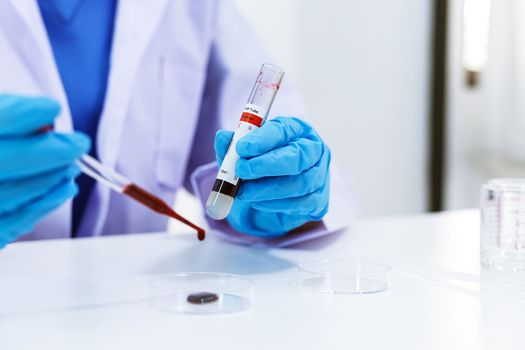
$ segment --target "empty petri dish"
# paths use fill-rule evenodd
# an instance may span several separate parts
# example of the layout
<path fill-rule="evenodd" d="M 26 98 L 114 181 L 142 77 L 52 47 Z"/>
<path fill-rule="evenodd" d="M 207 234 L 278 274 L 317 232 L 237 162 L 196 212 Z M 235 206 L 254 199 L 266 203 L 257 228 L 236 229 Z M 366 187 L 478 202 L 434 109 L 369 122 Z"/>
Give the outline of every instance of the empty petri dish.
<path fill-rule="evenodd" d="M 357 259 L 326 259 L 301 263 L 298 268 L 298 283 L 301 288 L 308 290 L 322 293 L 343 294 L 362 294 L 382 292 L 388 290 L 390 282 L 390 266 L 364 261 Z"/>
<path fill-rule="evenodd" d="M 243 277 L 231 274 L 204 272 L 183 272 L 159 276 L 150 280 L 150 288 L 151 292 L 150 305 L 155 308 L 167 312 L 191 314 L 216 314 L 237 312 L 245 310 L 252 306 L 254 291 L 254 283 L 250 280 Z"/>

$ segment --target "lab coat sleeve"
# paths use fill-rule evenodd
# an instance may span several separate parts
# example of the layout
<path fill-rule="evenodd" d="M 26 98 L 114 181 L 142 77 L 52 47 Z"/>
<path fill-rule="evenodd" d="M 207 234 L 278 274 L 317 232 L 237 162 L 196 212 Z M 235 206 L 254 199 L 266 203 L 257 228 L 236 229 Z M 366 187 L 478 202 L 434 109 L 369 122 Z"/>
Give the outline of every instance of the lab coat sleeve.
<path fill-rule="evenodd" d="M 191 189 L 200 199 L 203 209 L 217 173 L 213 144 L 216 131 L 220 129 L 234 129 L 250 92 L 261 64 L 265 62 L 275 62 L 268 54 L 263 45 L 237 10 L 230 0 L 218 0 L 214 36 L 212 41 L 207 71 L 207 81 L 204 91 L 198 125 L 188 167 L 188 173 L 186 187 Z M 322 223 L 302 232 L 293 233 L 276 239 L 264 239 L 248 236 L 233 230 L 226 221 L 215 221 L 208 218 L 209 227 L 226 238 L 242 244 L 284 246 L 298 243 L 341 230 L 350 224 L 356 212 L 355 197 L 350 184 L 337 166 L 331 165 L 331 193 L 330 208 Z M 301 98 L 290 77 L 285 77 L 269 116 L 298 116 L 307 120 Z"/>

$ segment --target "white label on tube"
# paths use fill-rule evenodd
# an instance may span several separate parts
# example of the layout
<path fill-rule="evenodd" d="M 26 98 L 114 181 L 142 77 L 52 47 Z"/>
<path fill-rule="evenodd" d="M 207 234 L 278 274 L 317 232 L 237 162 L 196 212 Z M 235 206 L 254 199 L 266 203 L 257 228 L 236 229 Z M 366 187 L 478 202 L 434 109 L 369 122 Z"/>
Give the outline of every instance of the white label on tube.
<path fill-rule="evenodd" d="M 245 107 L 229 147 L 218 174 L 217 179 L 225 181 L 234 185 L 238 183 L 238 178 L 235 173 L 235 169 L 236 163 L 239 157 L 236 151 L 236 145 L 239 139 L 240 139 L 261 126 L 264 121 L 265 112 L 258 106 L 251 104 L 247 104 Z"/>

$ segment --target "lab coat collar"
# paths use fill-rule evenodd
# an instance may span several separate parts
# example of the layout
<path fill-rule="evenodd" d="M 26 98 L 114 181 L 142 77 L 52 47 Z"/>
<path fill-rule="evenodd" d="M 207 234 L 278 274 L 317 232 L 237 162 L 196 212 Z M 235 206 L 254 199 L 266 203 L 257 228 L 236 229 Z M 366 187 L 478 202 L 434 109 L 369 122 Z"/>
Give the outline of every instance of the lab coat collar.
<path fill-rule="evenodd" d="M 123 128 L 130 103 L 134 83 L 141 60 L 163 16 L 165 8 L 169 1 L 165 0 L 148 1 L 140 0 L 125 0 L 118 3 L 115 25 L 106 98 L 99 126 L 97 144 L 99 159 L 109 167 L 116 168 Z M 89 215 L 92 219 L 96 218 L 96 224 L 90 223 L 90 230 L 95 235 L 101 234 L 109 206 L 110 189 L 97 185 L 96 189 L 97 193 L 92 197 L 97 197 L 100 204 L 97 208 L 91 209 L 98 211 Z M 81 231 L 89 224 L 85 220 L 81 227 Z"/>
<path fill-rule="evenodd" d="M 115 25 L 107 92 L 99 130 L 98 142 L 99 156 L 104 163 L 113 168 L 116 164 L 124 121 L 126 116 L 138 67 L 150 41 L 161 19 L 168 0 L 145 1 L 141 0 L 119 1 Z"/>
<path fill-rule="evenodd" d="M 19 18 L 2 18 L 2 21 L 9 21 L 13 22 L 22 20 L 23 24 L 17 23 L 19 25 L 7 25 L 6 28 L 13 30 L 10 37 L 13 42 L 13 46 L 19 51 L 24 62 L 34 77 L 35 82 L 40 89 L 42 94 L 55 98 L 62 105 L 61 113 L 55 121 L 55 129 L 64 132 L 68 132 L 72 130 L 72 122 L 71 115 L 67 99 L 53 54 L 51 46 L 41 14 L 36 1 L 8 0 Z"/>

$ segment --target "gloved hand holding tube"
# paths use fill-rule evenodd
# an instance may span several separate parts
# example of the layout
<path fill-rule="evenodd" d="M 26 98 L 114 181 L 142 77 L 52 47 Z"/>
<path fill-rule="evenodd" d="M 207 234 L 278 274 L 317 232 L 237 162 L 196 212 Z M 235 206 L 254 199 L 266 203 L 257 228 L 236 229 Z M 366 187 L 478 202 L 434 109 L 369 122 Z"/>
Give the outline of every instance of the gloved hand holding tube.
<path fill-rule="evenodd" d="M 227 131 L 219 131 L 216 136 L 215 147 L 217 158 L 220 168 L 218 176 L 207 203 L 208 214 L 213 218 L 222 219 L 227 215 L 227 219 L 231 226 L 240 232 L 261 237 L 273 237 L 280 236 L 308 222 L 321 220 L 328 210 L 329 196 L 329 181 L 330 151 L 318 135 L 309 124 L 297 118 L 289 117 L 278 117 L 263 124 L 264 120 L 259 121 L 262 126 L 244 133 L 241 127 L 250 127 L 242 124 L 246 114 L 251 115 L 246 109 L 257 109 L 261 106 L 251 101 L 266 100 L 264 94 L 272 94 L 272 87 L 265 79 L 263 66 L 235 134 Z M 273 95 L 262 114 L 258 110 L 255 116 L 265 118 L 277 89 L 274 86 Z M 223 160 L 231 163 L 233 158 L 234 164 L 223 164 Z M 262 94 L 257 99 L 257 93 Z"/>
<path fill-rule="evenodd" d="M 75 195 L 78 191 L 74 178 L 81 172 L 75 164 L 76 160 L 89 151 L 91 141 L 84 135 L 79 133 L 65 134 L 53 132 L 37 134 L 35 131 L 52 124 L 59 113 L 60 107 L 56 101 L 43 97 L 28 97 L 9 95 L 0 95 L 0 248 L 24 234 L 30 232 L 40 219 Z"/>
<path fill-rule="evenodd" d="M 321 220 L 328 211 L 329 197 L 329 169 L 331 157 L 329 149 L 310 125 L 299 119 L 291 117 L 279 117 L 268 121 L 265 125 L 239 140 L 235 149 L 240 157 L 236 165 L 236 174 L 244 180 L 237 193 L 232 209 L 227 218 L 230 225 L 239 232 L 266 238 L 280 236 L 308 222 Z M 215 147 L 219 164 L 221 163 L 232 137 L 234 133 L 227 131 L 219 131 L 216 136 Z"/>

